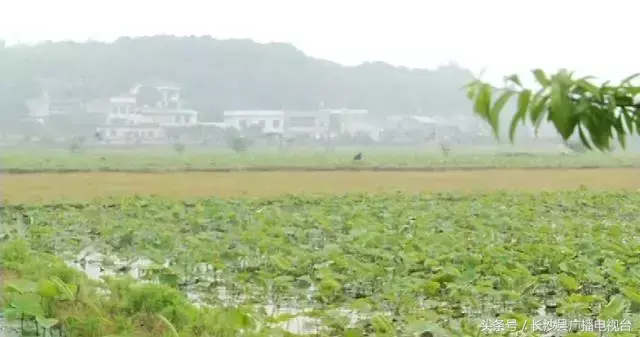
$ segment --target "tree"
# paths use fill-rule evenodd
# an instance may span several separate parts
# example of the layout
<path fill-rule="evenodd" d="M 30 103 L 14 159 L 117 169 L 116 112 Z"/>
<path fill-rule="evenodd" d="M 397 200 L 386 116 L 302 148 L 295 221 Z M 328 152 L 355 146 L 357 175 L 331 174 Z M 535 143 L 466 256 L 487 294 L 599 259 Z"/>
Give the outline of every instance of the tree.
<path fill-rule="evenodd" d="M 155 107 L 157 103 L 161 101 L 163 97 L 162 93 L 156 88 L 151 86 L 141 86 L 138 90 L 136 96 L 136 100 L 138 104 L 144 106 Z"/>
<path fill-rule="evenodd" d="M 537 132 L 544 121 L 551 122 L 566 144 L 577 131 L 580 141 L 587 149 L 605 151 L 610 150 L 616 138 L 623 149 L 626 144 L 626 137 L 635 133 L 640 135 L 640 104 L 637 99 L 640 94 L 640 87 L 632 85 L 632 81 L 640 74 L 629 76 L 617 85 L 613 85 L 608 82 L 601 84 L 594 83 L 594 77 L 590 76 L 576 78 L 574 73 L 564 69 L 548 76 L 542 69 L 535 69 L 531 71 L 540 89 L 524 88 L 518 75 L 512 75 L 505 78 L 505 88 L 497 89 L 479 79 L 472 80 L 466 87 L 468 97 L 473 103 L 473 111 L 485 120 L 492 127 L 495 138 L 499 138 L 499 115 L 510 100 L 517 97 L 517 108 L 509 127 L 509 138 L 512 143 L 518 125 L 525 124 L 528 118 Z"/>

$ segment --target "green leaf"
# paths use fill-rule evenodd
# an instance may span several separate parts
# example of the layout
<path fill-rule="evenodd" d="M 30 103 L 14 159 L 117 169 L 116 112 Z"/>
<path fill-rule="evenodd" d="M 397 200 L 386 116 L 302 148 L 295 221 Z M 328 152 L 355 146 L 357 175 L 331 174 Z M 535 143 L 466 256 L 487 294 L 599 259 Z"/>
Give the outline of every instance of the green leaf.
<path fill-rule="evenodd" d="M 519 78 L 516 74 L 512 74 L 512 75 L 505 77 L 505 82 L 511 82 L 517 85 L 522 88 L 522 84 Z"/>
<path fill-rule="evenodd" d="M 509 140 L 513 143 L 518 122 L 525 122 L 526 114 L 529 108 L 529 104 L 531 100 L 532 92 L 528 89 L 521 92 L 518 97 L 518 109 L 511 122 L 509 133 Z"/>
<path fill-rule="evenodd" d="M 543 70 L 541 69 L 534 69 L 532 72 L 537 82 L 544 88 L 548 87 L 550 85 L 550 81 Z"/>
<path fill-rule="evenodd" d="M 595 85 L 590 83 L 586 80 L 584 78 L 576 81 L 575 84 L 580 88 L 587 92 L 591 93 L 594 97 L 598 98 L 601 97 L 601 93 L 599 88 Z"/>
<path fill-rule="evenodd" d="M 395 330 L 395 328 L 392 321 L 386 317 L 381 315 L 376 315 L 371 319 L 371 323 L 373 327 L 377 334 L 385 335 L 389 335 L 394 334 Z"/>
<path fill-rule="evenodd" d="M 620 145 L 624 150 L 626 147 L 626 136 L 627 132 L 624 127 L 623 122 L 624 124 L 623 117 L 624 116 L 620 116 L 616 121 L 614 124 L 615 129 L 618 136 L 618 140 Z"/>
<path fill-rule="evenodd" d="M 477 91 L 477 96 L 475 99 L 474 108 L 474 112 L 478 114 L 485 119 L 491 123 L 490 116 L 491 111 L 492 95 L 492 89 L 489 84 L 483 83 L 478 86 Z"/>
<path fill-rule="evenodd" d="M 9 304 L 9 306 L 20 311 L 23 314 L 31 317 L 44 316 L 44 312 L 40 305 L 41 296 L 33 293 L 28 293 L 26 294 L 22 294 L 13 299 Z"/>
<path fill-rule="evenodd" d="M 467 97 L 468 99 L 473 101 L 477 95 L 477 93 L 478 89 L 481 84 L 480 80 L 474 79 L 476 80 L 471 81 L 464 86 L 463 89 L 466 89 Z"/>
<path fill-rule="evenodd" d="M 502 110 L 512 96 L 516 94 L 515 92 L 511 91 L 507 91 L 500 95 L 494 103 L 490 113 L 490 118 L 494 127 L 494 134 L 497 138 L 499 135 L 499 115 Z"/>
<path fill-rule="evenodd" d="M 579 127 L 578 129 L 579 137 L 581 141 L 581 142 L 587 149 L 592 150 L 594 150 L 593 149 L 588 139 L 587 139 L 582 127 Z"/>
<path fill-rule="evenodd" d="M 59 323 L 58 319 L 52 318 L 46 318 L 42 317 L 38 316 L 40 317 L 36 317 L 36 320 L 41 327 L 45 329 L 50 329 L 54 326 Z"/>
<path fill-rule="evenodd" d="M 180 337 L 178 332 L 174 325 L 164 316 L 158 313 L 156 315 L 169 329 L 174 337 Z"/>
<path fill-rule="evenodd" d="M 530 109 L 530 119 L 532 123 L 535 127 L 537 129 L 540 125 L 545 116 L 545 110 L 547 107 L 547 103 L 551 96 L 544 95 L 544 88 L 536 93 L 533 98 Z"/>
<path fill-rule="evenodd" d="M 549 113 L 549 118 L 552 122 L 559 133 L 565 141 L 569 139 L 573 132 L 577 124 L 578 118 L 574 119 L 573 113 L 574 107 L 568 98 L 569 93 L 566 86 L 562 83 L 563 79 L 562 78 L 553 82 L 551 86 L 551 99 Z"/>
<path fill-rule="evenodd" d="M 570 291 L 574 291 L 580 288 L 580 283 L 572 277 L 566 274 L 562 274 L 558 276 L 558 278 L 562 286 L 566 289 Z"/>
<path fill-rule="evenodd" d="M 621 293 L 632 301 L 638 304 L 640 304 L 640 293 L 636 292 L 636 291 L 629 287 L 625 287 L 621 289 L 620 288 Z"/>
<path fill-rule="evenodd" d="M 49 280 L 44 280 L 40 282 L 38 290 L 38 294 L 43 297 L 48 298 L 53 298 L 59 295 L 60 293 L 56 285 L 53 281 Z"/>
<path fill-rule="evenodd" d="M 625 306 L 625 302 L 622 296 L 618 295 L 613 296 L 609 303 L 601 310 L 599 317 L 604 320 L 616 319 L 620 317 L 624 310 Z"/>
<path fill-rule="evenodd" d="M 629 76 L 622 80 L 620 85 L 623 86 L 629 85 L 631 82 L 632 81 L 639 76 L 640 76 L 640 73 L 636 73 L 634 74 Z"/>
<path fill-rule="evenodd" d="M 55 284 L 61 294 L 64 294 L 67 299 L 71 300 L 75 299 L 75 295 L 72 291 L 70 287 L 70 285 L 68 285 L 62 281 L 62 280 L 55 276 L 53 276 L 52 278 L 51 276 L 51 281 Z"/>
<path fill-rule="evenodd" d="M 24 291 L 21 287 L 16 284 L 12 283 L 7 283 L 9 284 L 5 284 L 4 289 L 5 292 L 8 293 L 16 293 L 20 294 L 24 293 Z"/>
<path fill-rule="evenodd" d="M 361 337 L 363 336 L 363 332 L 359 329 L 355 328 L 349 328 L 347 329 L 346 329 L 343 336 L 346 337 Z"/>

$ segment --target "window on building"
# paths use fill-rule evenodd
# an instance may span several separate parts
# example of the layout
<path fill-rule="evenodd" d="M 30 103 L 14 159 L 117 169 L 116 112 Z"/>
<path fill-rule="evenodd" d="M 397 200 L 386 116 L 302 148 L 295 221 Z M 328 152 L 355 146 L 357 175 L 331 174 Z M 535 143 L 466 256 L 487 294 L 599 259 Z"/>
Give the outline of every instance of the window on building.
<path fill-rule="evenodd" d="M 190 122 L 190 118 L 191 120 L 190 116 L 185 116 L 184 119 L 185 124 L 189 124 Z"/>
<path fill-rule="evenodd" d="M 175 116 L 175 123 L 179 124 L 181 121 L 181 116 Z"/>
<path fill-rule="evenodd" d="M 238 123 L 239 127 L 244 128 L 248 127 L 247 126 L 247 121 L 243 119 L 239 120 Z"/>
<path fill-rule="evenodd" d="M 258 124 L 261 128 L 264 128 L 266 124 L 266 121 L 264 120 L 260 120 L 259 119 Z"/>
<path fill-rule="evenodd" d="M 281 124 L 281 121 L 279 120 L 273 120 L 272 123 L 273 128 L 277 129 L 280 128 Z"/>
<path fill-rule="evenodd" d="M 118 134 L 117 133 L 115 129 L 111 129 L 110 131 L 110 135 L 113 137 L 114 137 Z"/>

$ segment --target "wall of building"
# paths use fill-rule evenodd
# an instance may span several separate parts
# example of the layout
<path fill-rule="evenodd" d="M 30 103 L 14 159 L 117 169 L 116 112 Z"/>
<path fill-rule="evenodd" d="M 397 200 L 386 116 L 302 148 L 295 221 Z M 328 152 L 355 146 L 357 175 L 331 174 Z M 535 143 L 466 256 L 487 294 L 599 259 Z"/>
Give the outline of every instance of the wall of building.
<path fill-rule="evenodd" d="M 238 129 L 242 129 L 247 128 L 253 125 L 259 125 L 264 133 L 284 133 L 284 113 L 275 111 L 274 112 L 268 111 L 256 111 L 252 113 L 250 112 L 245 113 L 235 112 L 226 112 L 224 118 L 224 123 Z"/>
<path fill-rule="evenodd" d="M 166 133 L 164 129 L 156 127 L 147 127 L 125 126 L 110 125 L 98 128 L 97 131 L 102 135 L 102 139 L 107 142 L 120 144 L 125 143 L 136 143 L 139 139 L 141 143 L 150 142 L 154 142 L 166 139 Z"/>
<path fill-rule="evenodd" d="M 310 110 L 306 111 L 300 110 L 290 110 L 285 112 L 285 120 L 284 124 L 285 134 L 292 136 L 303 135 L 309 135 L 315 138 L 329 137 L 329 132 L 331 120 L 329 110 Z"/>

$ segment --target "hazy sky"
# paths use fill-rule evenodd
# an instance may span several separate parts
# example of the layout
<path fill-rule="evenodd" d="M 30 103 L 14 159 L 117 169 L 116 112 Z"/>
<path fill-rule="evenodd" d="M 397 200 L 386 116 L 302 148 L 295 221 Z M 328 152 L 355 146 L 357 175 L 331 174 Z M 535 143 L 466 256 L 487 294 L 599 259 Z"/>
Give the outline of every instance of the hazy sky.
<path fill-rule="evenodd" d="M 209 34 L 217 38 L 249 38 L 259 41 L 291 42 L 308 54 L 346 64 L 358 64 L 364 61 L 381 60 L 397 65 L 429 68 L 453 60 L 476 71 L 488 66 L 490 77 L 515 71 L 522 72 L 534 67 L 554 69 L 564 67 L 614 79 L 635 72 L 639 61 L 633 50 L 636 44 L 634 21 L 640 10 L 640 2 L 629 0 L 609 0 L 605 2 L 568 0 L 448 0 L 444 1 L 424 0 L 211 0 L 108 0 L 2 0 L 0 15 L 0 36 L 10 43 L 65 39 L 84 40 L 88 39 L 111 40 L 123 35 L 133 36 L 159 34 L 196 35 Z M 620 46 L 616 51 L 611 46 Z"/>

